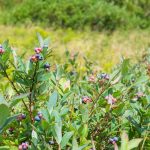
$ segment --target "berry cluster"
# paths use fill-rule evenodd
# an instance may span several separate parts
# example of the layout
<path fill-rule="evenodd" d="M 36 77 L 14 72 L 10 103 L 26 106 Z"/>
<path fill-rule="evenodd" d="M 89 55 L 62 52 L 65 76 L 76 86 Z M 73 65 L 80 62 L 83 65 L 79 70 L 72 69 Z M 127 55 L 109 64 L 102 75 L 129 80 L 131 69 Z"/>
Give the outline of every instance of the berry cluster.
<path fill-rule="evenodd" d="M 42 54 L 41 56 L 40 53 L 42 52 L 42 48 L 35 48 L 35 52 L 36 54 L 31 56 L 30 61 L 32 62 L 36 62 L 42 60 L 43 60 Z"/>
<path fill-rule="evenodd" d="M 87 96 L 83 96 L 82 99 L 82 103 L 84 103 L 84 104 L 92 102 L 92 99 Z"/>
<path fill-rule="evenodd" d="M 28 148 L 28 143 L 27 142 L 23 142 L 20 146 L 19 144 L 18 150 L 27 150 Z"/>
<path fill-rule="evenodd" d="M 17 118 L 18 121 L 21 121 L 26 118 L 26 115 L 24 114 L 20 114 Z"/>
<path fill-rule="evenodd" d="M 5 52 L 2 46 L 0 44 L 0 55 L 4 53 Z"/>
<path fill-rule="evenodd" d="M 41 120 L 43 116 L 41 112 L 38 112 L 37 117 L 36 115 L 34 119 L 36 120 L 34 121 L 39 121 L 37 122 L 41 121 Z"/>
<path fill-rule="evenodd" d="M 110 143 L 114 144 L 118 141 L 118 137 L 112 137 L 114 138 L 110 138 L 109 141 Z"/>
<path fill-rule="evenodd" d="M 32 56 L 31 55 L 30 61 L 32 62 L 36 62 L 44 59 L 43 58 L 40 54 L 36 54 Z"/>

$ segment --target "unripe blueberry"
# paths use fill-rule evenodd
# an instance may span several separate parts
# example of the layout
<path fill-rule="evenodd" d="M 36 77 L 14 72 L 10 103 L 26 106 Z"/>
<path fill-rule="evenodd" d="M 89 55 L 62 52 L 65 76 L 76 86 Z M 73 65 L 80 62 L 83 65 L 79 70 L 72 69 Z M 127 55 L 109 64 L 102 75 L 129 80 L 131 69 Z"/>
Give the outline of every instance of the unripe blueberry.
<path fill-rule="evenodd" d="M 0 54 L 3 54 L 4 52 L 4 50 L 1 45 L 0 50 Z"/>
<path fill-rule="evenodd" d="M 49 140 L 51 141 L 47 142 L 51 145 L 54 145 L 54 141 Z"/>
<path fill-rule="evenodd" d="M 41 118 L 39 116 L 35 116 L 35 121 L 39 121 L 37 122 L 41 121 Z"/>
<path fill-rule="evenodd" d="M 18 150 L 22 150 L 22 145 L 19 145 Z"/>
<path fill-rule="evenodd" d="M 21 150 L 27 150 L 28 148 L 28 144 L 29 143 L 25 142 L 23 143 L 20 145 L 19 145 L 18 149 Z"/>
<path fill-rule="evenodd" d="M 38 60 L 34 54 L 32 57 L 31 55 L 30 61 L 33 62 L 37 62 Z"/>
<path fill-rule="evenodd" d="M 42 50 L 42 48 L 35 48 L 35 51 L 38 55 Z"/>
<path fill-rule="evenodd" d="M 86 104 L 87 103 L 92 102 L 92 99 L 87 96 L 83 96 L 82 99 L 82 103 Z"/>

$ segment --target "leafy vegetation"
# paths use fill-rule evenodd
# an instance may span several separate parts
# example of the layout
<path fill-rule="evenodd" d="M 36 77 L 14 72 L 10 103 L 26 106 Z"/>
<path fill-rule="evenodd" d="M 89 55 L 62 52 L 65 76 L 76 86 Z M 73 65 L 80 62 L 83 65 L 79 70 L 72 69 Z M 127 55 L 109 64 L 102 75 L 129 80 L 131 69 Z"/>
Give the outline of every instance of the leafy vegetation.
<path fill-rule="evenodd" d="M 0 6 L 2 10 L 0 12 L 1 17 L 0 22 L 3 24 L 19 24 L 26 23 L 27 25 L 33 23 L 37 23 L 48 26 L 69 28 L 76 29 L 84 29 L 88 27 L 93 30 L 109 30 L 111 31 L 120 28 L 124 29 L 131 28 L 149 28 L 150 22 L 150 11 L 149 13 L 150 1 L 148 0 L 70 0 L 37 0 L 0 0 Z"/>
<path fill-rule="evenodd" d="M 27 60 L 20 56 L 17 55 L 15 50 L 12 49 L 7 41 L 4 42 L 0 48 L 0 79 L 1 77 L 0 87 L 1 94 L 0 99 L 0 141 L 1 149 L 17 149 L 22 150 L 33 149 L 42 150 L 54 149 L 63 150 L 70 149 L 77 150 L 102 149 L 129 150 L 134 148 L 145 149 L 149 149 L 150 145 L 149 129 L 150 119 L 149 117 L 150 113 L 149 105 L 150 107 L 150 84 L 149 80 L 150 76 L 150 53 L 149 48 L 144 54 L 142 58 L 138 60 L 138 63 L 131 63 L 131 60 L 122 58 L 120 63 L 115 67 L 110 74 L 104 73 L 101 71 L 93 71 L 93 64 L 85 56 L 84 59 L 86 71 L 82 72 L 78 70 L 79 64 L 77 60 L 78 53 L 72 54 L 68 51 L 66 51 L 66 61 L 62 64 L 55 64 L 53 59 L 51 59 L 52 51 L 49 45 L 49 38 L 44 39 L 38 34 L 39 45 L 35 48 L 35 52 Z"/>

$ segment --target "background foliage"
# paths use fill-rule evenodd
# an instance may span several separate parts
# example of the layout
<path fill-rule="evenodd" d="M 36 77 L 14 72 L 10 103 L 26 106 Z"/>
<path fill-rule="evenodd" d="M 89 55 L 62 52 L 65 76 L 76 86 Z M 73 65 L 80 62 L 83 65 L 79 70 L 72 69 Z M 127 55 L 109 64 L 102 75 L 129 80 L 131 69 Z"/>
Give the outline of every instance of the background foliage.
<path fill-rule="evenodd" d="M 25 24 L 32 23 L 37 23 L 48 26 L 59 27 L 63 27 L 67 28 L 69 27 L 75 29 L 84 29 L 87 27 L 93 30 L 113 30 L 119 28 L 139 28 L 143 29 L 144 28 L 148 28 L 150 23 L 150 0 L 70 0 L 30 0 L 0 0 L 0 7 L 1 9 L 0 13 L 2 16 L 0 22 L 4 24 L 16 24 L 27 23 Z"/>

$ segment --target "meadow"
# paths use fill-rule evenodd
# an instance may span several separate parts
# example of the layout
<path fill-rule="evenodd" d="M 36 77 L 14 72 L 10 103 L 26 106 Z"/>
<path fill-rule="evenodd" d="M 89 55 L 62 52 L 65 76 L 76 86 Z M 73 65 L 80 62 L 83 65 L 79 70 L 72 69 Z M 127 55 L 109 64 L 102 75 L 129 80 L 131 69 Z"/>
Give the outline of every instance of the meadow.
<path fill-rule="evenodd" d="M 66 49 L 73 53 L 79 52 L 80 57 L 79 57 L 78 61 L 83 62 L 83 56 L 87 57 L 90 60 L 95 63 L 95 65 L 102 69 L 106 71 L 110 71 L 115 64 L 119 63 L 121 56 L 128 58 L 132 58 L 134 60 L 141 56 L 144 51 L 149 47 L 150 43 L 149 37 L 150 31 L 149 29 L 145 30 L 117 30 L 113 32 L 109 32 L 103 31 L 104 32 L 91 31 L 88 29 L 83 31 L 81 30 L 63 29 L 43 28 L 39 26 L 33 26 L 33 25 L 25 27 L 25 26 L 8 26 L 0 25 L 0 37 L 1 35 L 0 43 L 6 39 L 10 39 L 9 40 L 14 49 L 20 54 L 27 53 L 25 54 L 28 58 L 31 53 L 31 47 L 36 47 L 37 40 L 36 39 L 36 33 L 39 32 L 42 36 L 46 37 L 50 37 L 51 45 L 53 49 L 53 53 L 54 61 L 58 61 L 62 63 L 65 58 L 64 56 Z"/>

